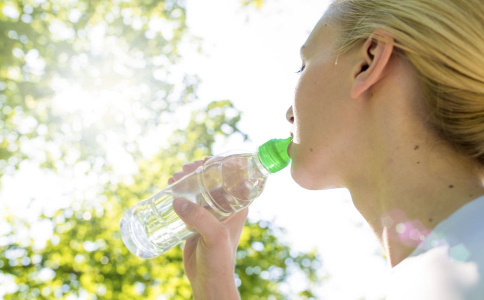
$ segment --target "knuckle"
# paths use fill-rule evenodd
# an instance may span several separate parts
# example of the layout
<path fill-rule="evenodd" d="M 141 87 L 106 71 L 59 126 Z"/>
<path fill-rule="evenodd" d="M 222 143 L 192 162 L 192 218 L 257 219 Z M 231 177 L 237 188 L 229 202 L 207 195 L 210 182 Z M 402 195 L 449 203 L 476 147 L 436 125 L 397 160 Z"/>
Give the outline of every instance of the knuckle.
<path fill-rule="evenodd" d="M 195 227 L 191 225 L 187 224 L 186 223 L 186 227 L 188 230 L 196 232 L 197 231 Z"/>
<path fill-rule="evenodd" d="M 226 241 L 230 239 L 230 234 L 228 230 L 224 227 L 220 227 L 217 231 L 216 229 L 216 235 L 220 241 Z"/>
<path fill-rule="evenodd" d="M 183 178 L 184 172 L 181 171 L 179 172 L 174 173 L 172 177 L 176 180 L 180 179 L 182 176 Z"/>
<path fill-rule="evenodd" d="M 212 234 L 211 235 L 210 244 L 215 245 L 219 244 L 223 244 L 227 243 L 230 239 L 230 234 L 228 230 L 227 229 L 223 227 L 219 227 L 219 228 L 213 230 Z"/>
<path fill-rule="evenodd" d="M 182 169 L 184 170 L 182 171 L 188 172 L 192 170 L 193 170 L 194 166 L 196 166 L 195 163 L 189 163 L 184 165 L 183 165 Z"/>
<path fill-rule="evenodd" d="M 242 210 L 242 214 L 247 218 L 249 211 L 249 207 L 246 207 L 246 208 Z"/>
<path fill-rule="evenodd" d="M 203 208 L 199 206 L 195 206 L 193 211 L 192 213 L 194 221 L 195 220 L 203 220 L 205 212 Z"/>
<path fill-rule="evenodd" d="M 191 162 L 184 165 L 183 165 L 182 169 L 187 172 L 191 172 L 192 171 L 198 167 L 202 165 L 203 165 L 204 161 L 202 160 L 196 160 L 198 161 Z"/>

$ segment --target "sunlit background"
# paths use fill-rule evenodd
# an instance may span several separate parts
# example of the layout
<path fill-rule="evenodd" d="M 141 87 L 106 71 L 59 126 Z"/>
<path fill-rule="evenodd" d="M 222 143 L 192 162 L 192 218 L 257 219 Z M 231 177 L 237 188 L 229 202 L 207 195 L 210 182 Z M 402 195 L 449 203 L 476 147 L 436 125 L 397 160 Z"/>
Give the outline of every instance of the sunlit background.
<path fill-rule="evenodd" d="M 230 0 L 100 1 L 62 0 L 48 1 L 36 0 L 6 1 L 0 3 L 0 271 L 0 299 L 189 299 L 191 295 L 181 264 L 181 246 L 159 258 L 143 261 L 128 253 L 119 238 L 119 219 L 123 211 L 166 185 L 166 180 L 186 162 L 233 149 L 253 150 L 267 139 L 288 137 L 290 127 L 284 115 L 291 104 L 300 66 L 299 49 L 328 5 L 328 1 L 305 0 L 297 1 L 282 0 L 250 1 Z M 348 191 L 344 189 L 317 192 L 303 190 L 292 181 L 288 169 L 271 177 L 265 192 L 252 206 L 238 253 L 236 280 L 243 299 L 384 299 L 389 268 L 375 237 L 353 205 Z"/>

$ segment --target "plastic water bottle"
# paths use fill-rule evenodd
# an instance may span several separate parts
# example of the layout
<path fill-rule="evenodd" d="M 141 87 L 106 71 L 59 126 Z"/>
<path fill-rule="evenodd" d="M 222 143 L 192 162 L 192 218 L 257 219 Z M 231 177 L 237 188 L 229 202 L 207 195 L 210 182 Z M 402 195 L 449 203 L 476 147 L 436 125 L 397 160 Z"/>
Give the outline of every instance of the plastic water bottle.
<path fill-rule="evenodd" d="M 289 164 L 290 159 L 287 150 L 292 138 L 287 139 L 273 139 L 265 143 L 254 153 L 238 153 L 230 152 L 213 157 L 207 161 L 195 171 L 189 174 L 157 193 L 131 207 L 122 217 L 120 227 L 123 242 L 132 253 L 142 258 L 150 258 L 158 256 L 197 233 L 190 230 L 174 211 L 172 205 L 174 199 L 183 198 L 201 205 L 208 210 L 221 221 L 236 212 L 248 206 L 262 193 L 268 176 L 281 170 Z"/>

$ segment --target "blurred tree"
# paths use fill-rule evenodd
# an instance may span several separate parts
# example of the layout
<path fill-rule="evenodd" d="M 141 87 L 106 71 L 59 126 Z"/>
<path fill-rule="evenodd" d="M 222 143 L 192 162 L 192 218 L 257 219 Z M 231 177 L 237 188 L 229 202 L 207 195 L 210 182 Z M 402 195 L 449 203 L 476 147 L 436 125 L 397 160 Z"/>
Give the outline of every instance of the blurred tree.
<path fill-rule="evenodd" d="M 240 0 L 241 4 L 244 6 L 253 6 L 257 9 L 259 9 L 263 7 L 265 1 L 263 0 Z"/>
<path fill-rule="evenodd" d="M 184 275 L 180 247 L 176 247 L 159 257 L 148 260 L 142 260 L 129 253 L 122 243 L 117 231 L 118 219 L 121 212 L 112 202 L 101 209 L 74 212 L 70 209 L 62 210 L 55 214 L 56 233 L 45 249 L 40 251 L 28 246 L 11 245 L 5 252 L 5 257 L 1 258 L 2 271 L 18 284 L 3 299 L 70 299 L 74 296 L 86 299 L 192 299 L 191 289 Z M 274 229 L 261 222 L 248 224 L 243 233 L 245 238 L 241 241 L 237 255 L 236 277 L 242 299 L 288 299 L 290 293 L 279 288 L 281 283 L 288 285 L 288 278 L 297 271 L 303 271 L 306 276 L 311 277 L 320 264 L 314 253 L 292 256 L 289 248 L 274 238 Z M 292 299 L 314 299 L 313 291 L 309 286 L 297 295 L 292 295 Z M 16 222 L 16 228 L 27 227 L 30 225 L 11 219 L 12 224 Z M 101 225 L 93 227 L 92 222 Z M 265 242 L 271 242 L 269 248 Z"/>
<path fill-rule="evenodd" d="M 229 101 L 218 101 L 193 111 L 187 125 L 178 130 L 170 125 L 181 116 L 174 114 L 182 109 L 194 109 L 198 80 L 196 75 L 186 73 L 177 66 L 181 59 L 179 48 L 181 43 L 189 43 L 197 48 L 197 39 L 189 35 L 185 22 L 186 11 L 183 0 L 147 1 L 111 0 L 107 1 L 67 0 L 8 0 L 0 2 L 0 176 L 13 174 L 27 160 L 41 168 L 65 178 L 75 170 L 97 179 L 98 189 L 90 201 L 84 201 L 82 193 L 57 212 L 43 212 L 35 222 L 8 213 L 1 222 L 0 255 L 0 295 L 7 299 L 89 299 L 190 299 L 191 291 L 183 272 L 180 246 L 160 257 L 150 260 L 141 260 L 127 252 L 119 236 L 119 221 L 124 210 L 165 185 L 167 179 L 185 163 L 210 155 L 215 138 L 241 133 L 237 126 L 240 114 Z M 312 284 L 318 281 L 316 271 L 321 263 L 316 253 L 294 253 L 276 237 L 281 230 L 268 222 L 246 223 L 237 257 L 237 276 L 242 299 L 285 299 L 291 295 L 283 286 L 293 274 L 302 273 L 309 286 L 299 294 L 299 300 L 312 297 Z M 137 167 L 133 176 L 121 177 L 108 153 L 122 154 Z M 145 158 L 140 140 L 158 138 L 161 133 L 168 142 L 153 157 Z M 46 244 L 39 244 L 32 231 L 42 226 L 53 230 Z"/>
<path fill-rule="evenodd" d="M 196 99 L 197 77 L 189 74 L 177 74 L 174 67 L 179 60 L 179 45 L 185 39 L 192 42 L 197 41 L 186 33 L 184 1 L 138 1 L 34 0 L 12 1 L 8 0 L 0 2 L 0 170 L 10 174 L 24 158 L 29 158 L 53 169 L 62 169 L 66 164 L 72 165 L 79 161 L 86 161 L 93 165 L 98 157 L 106 157 L 105 144 L 114 133 L 119 139 L 119 146 L 136 156 L 140 153 L 136 139 L 170 120 L 163 117 Z"/>

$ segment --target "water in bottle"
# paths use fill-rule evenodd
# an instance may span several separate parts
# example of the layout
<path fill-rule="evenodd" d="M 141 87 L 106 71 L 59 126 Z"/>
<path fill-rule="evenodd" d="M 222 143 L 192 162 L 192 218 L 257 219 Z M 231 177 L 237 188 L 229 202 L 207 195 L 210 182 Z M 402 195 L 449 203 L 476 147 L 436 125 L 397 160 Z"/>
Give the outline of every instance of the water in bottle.
<path fill-rule="evenodd" d="M 198 204 L 211 212 L 217 219 L 222 220 L 248 206 L 262 193 L 269 175 L 283 169 L 288 165 L 290 160 L 287 150 L 292 138 L 286 139 L 273 139 L 261 145 L 256 153 L 238 152 L 230 152 L 212 157 L 196 170 L 157 193 L 131 207 L 122 217 L 120 229 L 123 241 L 127 248 L 134 254 L 143 258 L 155 257 L 160 255 L 196 233 L 188 228 L 175 212 L 172 206 L 173 200 L 177 198 L 183 198 Z"/>

